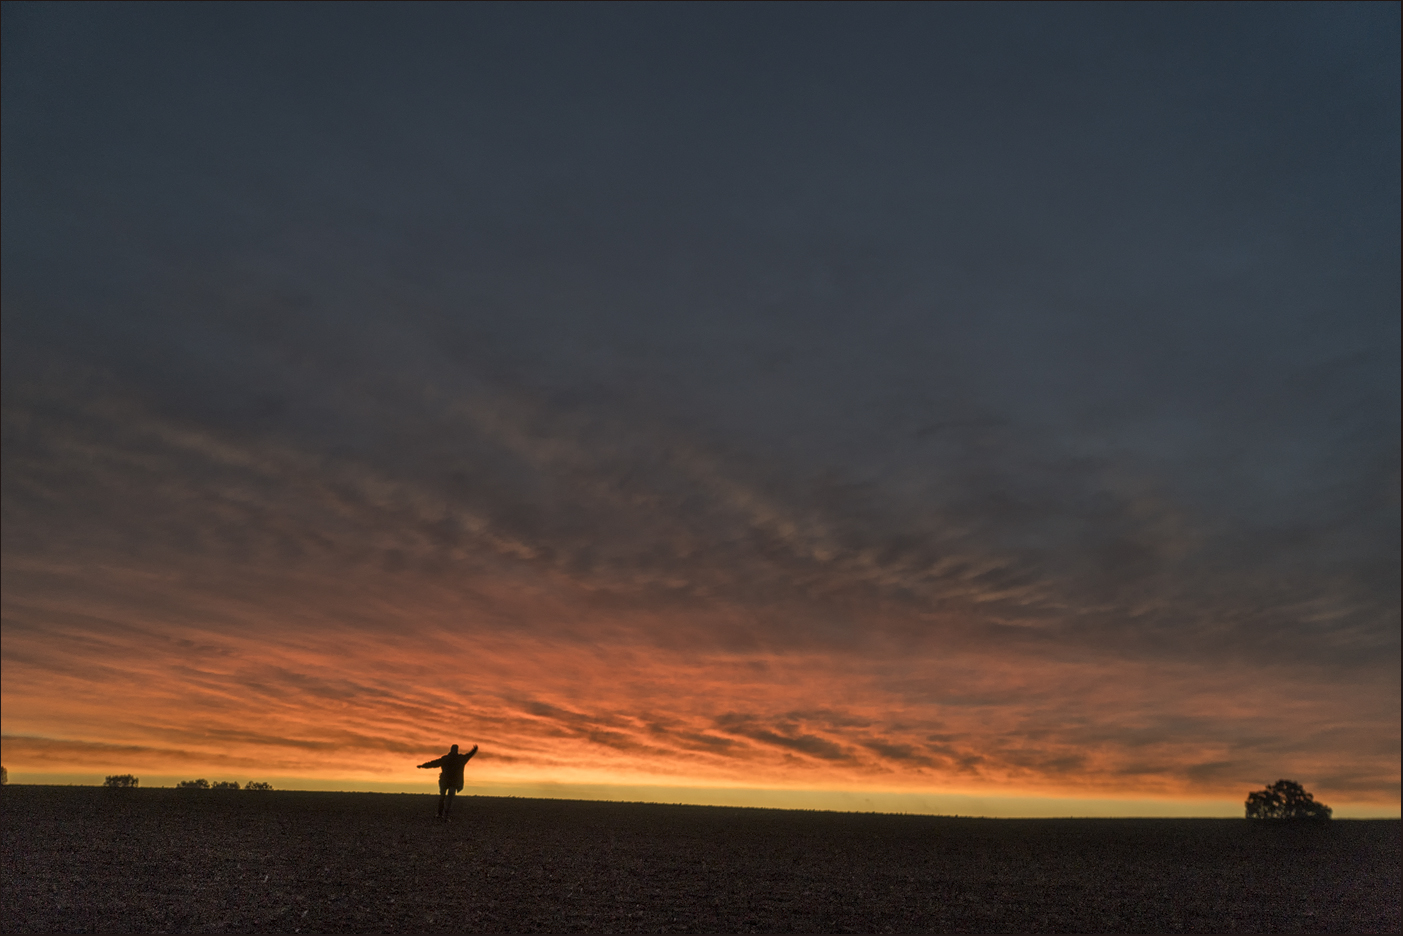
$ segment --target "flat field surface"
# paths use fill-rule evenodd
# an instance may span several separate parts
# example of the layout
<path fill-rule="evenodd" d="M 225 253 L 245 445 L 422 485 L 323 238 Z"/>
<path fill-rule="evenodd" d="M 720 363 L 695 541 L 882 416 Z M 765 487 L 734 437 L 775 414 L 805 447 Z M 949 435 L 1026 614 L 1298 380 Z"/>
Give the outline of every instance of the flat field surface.
<path fill-rule="evenodd" d="M 0 791 L 4 932 L 56 932 L 721 931 L 785 932 L 1252 931 L 1398 932 L 1400 928 L 1400 823 L 1396 820 L 1279 826 L 1236 820 L 996 820 L 472 797 L 459 798 L 453 824 L 437 822 L 431 796 L 303 792 L 205 792 L 9 786 Z"/>

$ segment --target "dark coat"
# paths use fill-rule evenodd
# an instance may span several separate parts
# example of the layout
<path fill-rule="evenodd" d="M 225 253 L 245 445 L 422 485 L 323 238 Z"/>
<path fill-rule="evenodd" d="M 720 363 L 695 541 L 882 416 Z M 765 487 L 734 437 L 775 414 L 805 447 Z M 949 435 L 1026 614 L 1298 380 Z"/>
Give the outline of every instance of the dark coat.
<path fill-rule="evenodd" d="M 425 768 L 431 768 L 436 766 L 440 768 L 439 784 L 442 790 L 451 787 L 457 791 L 462 791 L 464 784 L 464 767 L 476 751 L 465 753 L 449 753 L 418 766 Z"/>

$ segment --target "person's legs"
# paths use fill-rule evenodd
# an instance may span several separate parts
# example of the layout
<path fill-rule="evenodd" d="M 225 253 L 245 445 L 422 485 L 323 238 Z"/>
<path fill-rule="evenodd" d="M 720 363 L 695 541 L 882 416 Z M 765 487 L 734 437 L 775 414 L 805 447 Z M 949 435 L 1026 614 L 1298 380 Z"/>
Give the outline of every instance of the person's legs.
<path fill-rule="evenodd" d="M 438 802 L 437 817 L 442 818 L 446 816 L 446 798 L 451 796 L 453 792 L 451 786 L 440 784 L 440 798 Z"/>
<path fill-rule="evenodd" d="M 447 798 L 443 813 L 444 817 L 449 818 L 456 791 L 454 787 L 450 786 L 444 790 Z"/>

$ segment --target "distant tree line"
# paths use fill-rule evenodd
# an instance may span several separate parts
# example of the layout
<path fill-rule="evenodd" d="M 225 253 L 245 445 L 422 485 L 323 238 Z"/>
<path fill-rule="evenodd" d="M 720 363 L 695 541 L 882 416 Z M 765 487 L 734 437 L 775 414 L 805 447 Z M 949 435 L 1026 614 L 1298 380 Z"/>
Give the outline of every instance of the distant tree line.
<path fill-rule="evenodd" d="M 200 779 L 181 781 L 177 783 L 177 789 L 198 790 L 240 790 L 240 784 L 235 781 L 217 781 L 212 784 L 201 777 Z M 270 791 L 274 788 L 270 783 L 255 781 L 249 781 L 242 789 L 252 791 Z"/>
<path fill-rule="evenodd" d="M 177 789 L 194 790 L 240 790 L 240 784 L 235 781 L 217 781 L 212 784 L 207 779 L 200 779 L 180 781 L 176 784 Z M 137 788 L 140 779 L 130 774 L 106 776 L 103 786 L 109 789 L 124 789 Z M 242 787 L 246 790 L 257 791 L 272 791 L 272 785 L 266 782 L 250 781 Z"/>

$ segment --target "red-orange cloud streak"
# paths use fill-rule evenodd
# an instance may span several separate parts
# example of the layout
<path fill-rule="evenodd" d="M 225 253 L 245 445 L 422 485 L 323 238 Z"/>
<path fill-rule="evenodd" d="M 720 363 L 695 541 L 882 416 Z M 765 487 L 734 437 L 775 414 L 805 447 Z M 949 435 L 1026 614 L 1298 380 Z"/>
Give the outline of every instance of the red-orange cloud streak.
<path fill-rule="evenodd" d="M 1153 662 L 1059 658 L 1027 649 L 862 642 L 841 653 L 756 647 L 744 652 L 694 639 L 708 624 L 703 614 L 574 608 L 575 621 L 558 621 L 567 609 L 544 596 L 518 596 L 511 614 L 523 619 L 557 620 L 560 628 L 510 631 L 490 626 L 480 607 L 385 602 L 376 609 L 343 593 L 341 610 L 381 616 L 377 629 L 338 619 L 335 596 L 322 593 L 312 609 L 284 594 L 242 604 L 166 583 L 167 608 L 116 605 L 130 572 L 90 571 L 111 586 L 99 599 L 8 592 L 4 700 L 7 766 L 51 770 L 64 762 L 174 772 L 238 768 L 263 774 L 413 779 L 412 764 L 451 741 L 483 745 L 475 775 L 484 780 L 723 785 L 928 791 L 1004 791 L 1069 796 L 1233 797 L 1280 772 L 1304 779 L 1327 798 L 1386 803 L 1396 792 L 1396 766 L 1368 734 L 1389 723 L 1378 686 L 1311 684 L 1308 673 Z M 685 646 L 666 646 L 650 636 L 660 631 L 694 636 Z M 289 628 L 274 615 L 280 606 L 299 624 Z"/>

